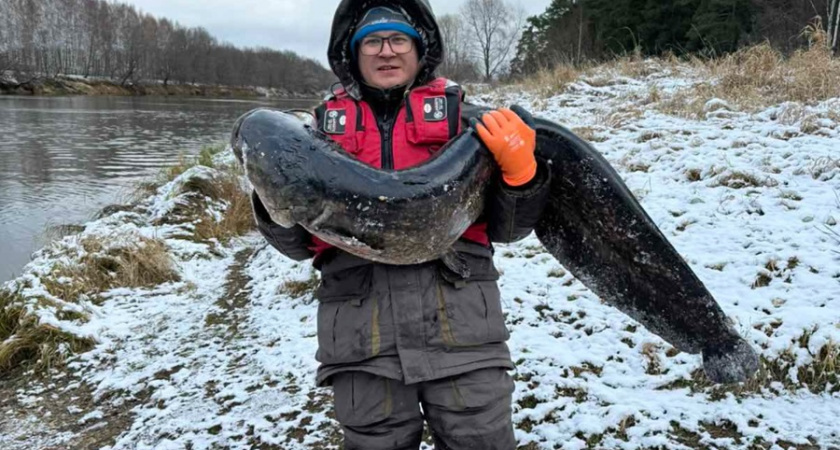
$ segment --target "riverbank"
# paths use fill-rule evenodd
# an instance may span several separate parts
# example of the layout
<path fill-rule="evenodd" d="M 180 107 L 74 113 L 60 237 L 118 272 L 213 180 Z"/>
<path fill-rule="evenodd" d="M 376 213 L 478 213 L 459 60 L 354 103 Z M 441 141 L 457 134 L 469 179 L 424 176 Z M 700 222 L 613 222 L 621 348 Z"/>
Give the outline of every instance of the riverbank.
<path fill-rule="evenodd" d="M 735 386 L 712 386 L 702 373 L 700 357 L 679 352 L 595 296 L 547 253 L 533 235 L 517 243 L 496 246 L 495 254 L 515 369 L 514 418 L 519 449 L 840 449 L 836 420 L 840 413 L 840 264 L 840 163 L 835 145 L 840 137 L 840 98 L 781 103 L 751 111 L 723 99 L 704 99 L 699 108 L 670 114 L 664 105 L 675 96 L 693 106 L 692 87 L 715 81 L 689 66 L 668 67 L 639 60 L 635 76 L 610 69 L 568 80 L 562 91 L 546 95 L 513 86 L 479 92 L 471 99 L 487 104 L 517 104 L 567 126 L 591 142 L 615 168 L 655 222 L 713 294 L 736 327 L 761 354 L 763 370 L 752 382 Z M 317 305 L 311 294 L 319 276 L 308 265 L 283 258 L 252 230 L 245 188 L 219 181 L 238 177 L 230 152 L 204 152 L 199 165 L 183 164 L 146 187 L 131 205 L 111 211 L 39 252 L 20 277 L 5 285 L 0 296 L 0 359 L 18 349 L 16 362 L 0 382 L 0 448 L 15 450 L 50 447 L 130 449 L 205 448 L 305 450 L 339 448 L 339 429 L 332 414 L 330 391 L 314 387 Z"/>
<path fill-rule="evenodd" d="M 281 88 L 245 87 L 213 85 L 144 83 L 122 85 L 114 81 L 102 79 L 90 79 L 74 76 L 59 76 L 52 78 L 37 78 L 33 80 L 21 82 L 17 80 L 0 78 L 0 95 L 63 96 L 165 96 L 219 98 L 259 98 L 282 99 L 311 99 L 324 97 L 322 92 L 290 92 Z"/>

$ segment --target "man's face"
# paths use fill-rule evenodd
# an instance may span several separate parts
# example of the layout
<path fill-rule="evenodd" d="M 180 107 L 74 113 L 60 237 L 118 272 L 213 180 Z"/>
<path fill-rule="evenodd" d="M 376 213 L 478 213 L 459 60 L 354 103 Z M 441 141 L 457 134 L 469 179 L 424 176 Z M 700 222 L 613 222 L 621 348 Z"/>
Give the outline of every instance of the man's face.
<path fill-rule="evenodd" d="M 416 44 L 405 34 L 393 31 L 382 31 L 370 34 L 362 40 L 357 50 L 359 69 L 362 77 L 368 85 L 381 89 L 386 89 L 410 83 L 416 76 L 419 71 L 419 59 Z M 394 51 L 396 46 L 399 52 L 401 39 L 407 39 L 411 47 L 410 51 L 401 54 Z M 381 42 L 381 51 L 371 54 L 378 46 L 377 42 Z M 380 41 L 387 38 L 394 39 L 393 44 L 390 40 Z"/>

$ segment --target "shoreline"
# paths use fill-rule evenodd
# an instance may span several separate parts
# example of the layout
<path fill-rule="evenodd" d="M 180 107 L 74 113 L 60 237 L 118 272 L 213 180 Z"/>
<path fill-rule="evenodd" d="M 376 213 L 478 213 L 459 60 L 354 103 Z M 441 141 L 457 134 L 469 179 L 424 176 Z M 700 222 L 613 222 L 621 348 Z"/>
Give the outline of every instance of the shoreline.
<path fill-rule="evenodd" d="M 788 101 L 751 113 L 713 101 L 698 118 L 660 112 L 675 93 L 704 82 L 706 77 L 660 72 L 638 78 L 580 79 L 569 90 L 546 98 L 512 89 L 486 91 L 477 98 L 485 104 L 516 104 L 565 125 L 597 147 L 702 281 L 707 284 L 737 328 L 762 352 L 762 375 L 742 385 L 714 386 L 703 376 L 699 357 L 680 352 L 602 301 L 568 271 L 553 261 L 535 237 L 497 246 L 494 260 L 503 277 L 501 293 L 511 337 L 508 343 L 515 362 L 514 421 L 519 448 L 835 448 L 840 442 L 835 425 L 840 395 L 840 330 L 835 319 L 840 308 L 840 233 L 839 162 L 834 144 L 840 136 L 840 100 L 830 98 L 812 106 Z M 0 447 L 15 450 L 46 447 L 77 448 L 279 448 L 301 450 L 338 448 L 341 438 L 329 391 L 315 386 L 318 305 L 310 294 L 319 277 L 307 262 L 295 262 L 280 255 L 253 231 L 249 199 L 241 192 L 232 152 L 218 148 L 199 155 L 200 165 L 176 167 L 138 193 L 136 204 L 126 211 L 112 211 L 38 253 L 11 290 L 0 290 L 0 309 L 18 329 L 8 339 L 0 325 L 0 344 L 48 351 L 28 354 L 25 372 L 10 372 L 0 391 L 8 399 L 0 408 Z M 700 90 L 683 104 L 709 104 Z"/>
<path fill-rule="evenodd" d="M 22 83 L 12 80 L 0 78 L 0 95 L 37 96 L 53 97 L 51 96 L 158 96 L 220 98 L 258 98 L 296 100 L 304 100 L 322 98 L 321 92 L 290 92 L 282 88 L 275 88 L 211 85 L 181 84 L 170 84 L 144 83 L 121 85 L 113 81 L 100 79 L 87 79 L 75 76 L 59 76 L 51 78 L 39 78 Z"/>

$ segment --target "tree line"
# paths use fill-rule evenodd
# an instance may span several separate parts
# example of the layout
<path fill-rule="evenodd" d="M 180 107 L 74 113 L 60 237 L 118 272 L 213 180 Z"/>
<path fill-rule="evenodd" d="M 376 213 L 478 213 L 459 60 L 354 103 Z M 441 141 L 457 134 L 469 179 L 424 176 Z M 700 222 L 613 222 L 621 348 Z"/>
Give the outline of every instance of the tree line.
<path fill-rule="evenodd" d="M 0 0 L 0 77 L 10 74 L 19 82 L 62 75 L 109 78 L 123 85 L 144 82 L 216 84 L 230 86 L 259 86 L 269 88 L 279 88 L 298 93 L 322 92 L 335 77 L 315 60 L 302 57 L 290 51 L 278 51 L 266 48 L 239 48 L 227 43 L 220 42 L 204 29 L 184 27 L 165 18 L 159 19 L 136 10 L 133 6 L 101 0 Z"/>
<path fill-rule="evenodd" d="M 458 14 L 442 16 L 440 22 L 446 41 L 448 53 L 441 70 L 444 75 L 459 81 L 471 81 L 526 76 L 539 70 L 562 64 L 578 65 L 586 62 L 601 61 L 622 55 L 635 54 L 646 56 L 672 53 L 678 56 L 697 55 L 704 57 L 721 56 L 745 46 L 767 41 L 776 49 L 786 52 L 812 45 L 815 30 L 821 30 L 835 53 L 840 52 L 840 0 L 553 0 L 543 13 L 523 20 L 521 9 L 518 4 L 505 0 L 468 0 Z"/>
<path fill-rule="evenodd" d="M 825 32 L 828 46 L 837 52 L 840 23 L 840 0 L 554 0 L 543 14 L 530 17 L 518 43 L 516 55 L 511 64 L 512 74 L 526 75 L 540 69 L 563 63 L 579 64 L 584 61 L 603 60 L 616 56 L 634 53 L 646 56 L 668 53 L 679 55 L 693 54 L 705 57 L 721 56 L 742 47 L 767 41 L 775 48 L 787 52 L 811 45 L 815 30 Z"/>

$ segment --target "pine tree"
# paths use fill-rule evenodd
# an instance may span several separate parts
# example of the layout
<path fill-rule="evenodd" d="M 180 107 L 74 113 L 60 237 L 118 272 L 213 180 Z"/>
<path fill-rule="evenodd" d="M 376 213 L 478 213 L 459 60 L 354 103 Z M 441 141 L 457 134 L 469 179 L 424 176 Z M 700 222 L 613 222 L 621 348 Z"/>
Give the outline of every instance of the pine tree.
<path fill-rule="evenodd" d="M 749 0 L 701 0 L 694 13 L 691 23 L 691 30 L 688 32 L 686 46 L 689 51 L 700 51 L 712 55 L 718 55 L 736 50 L 741 42 L 752 29 L 755 12 Z"/>
<path fill-rule="evenodd" d="M 511 70 L 514 75 L 523 75 L 532 73 L 542 68 L 550 68 L 559 63 L 578 63 L 587 57 L 591 57 L 592 45 L 583 45 L 591 43 L 588 21 L 583 16 L 583 3 L 579 0 L 553 0 L 544 13 L 527 18 L 527 26 L 518 44 L 516 55 L 512 63 Z"/>

